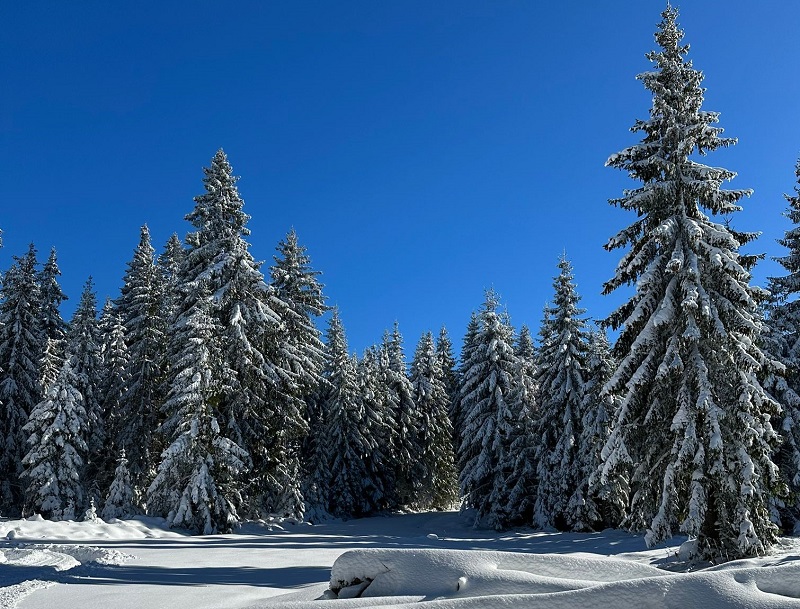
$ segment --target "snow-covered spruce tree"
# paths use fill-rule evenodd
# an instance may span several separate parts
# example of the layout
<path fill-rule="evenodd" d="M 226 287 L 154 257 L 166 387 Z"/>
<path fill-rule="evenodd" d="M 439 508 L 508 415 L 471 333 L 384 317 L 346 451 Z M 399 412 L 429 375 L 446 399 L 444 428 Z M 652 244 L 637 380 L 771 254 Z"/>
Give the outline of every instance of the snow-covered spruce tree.
<path fill-rule="evenodd" d="M 127 519 L 135 516 L 138 512 L 135 503 L 134 490 L 127 464 L 128 463 L 124 449 L 122 449 L 118 460 L 113 479 L 106 497 L 103 509 L 101 513 L 101 518 L 106 521 L 113 519 Z"/>
<path fill-rule="evenodd" d="M 369 486 L 371 482 L 366 467 L 366 458 L 372 448 L 366 434 L 361 401 L 359 399 L 355 360 L 349 356 L 346 338 L 343 325 L 336 309 L 334 310 L 326 336 L 326 362 L 324 374 L 328 384 L 324 410 L 327 414 L 327 441 L 330 447 L 328 455 L 330 478 L 329 512 L 335 516 L 345 518 L 364 515 L 368 511 L 369 503 L 366 499 L 372 494 Z"/>
<path fill-rule="evenodd" d="M 479 315 L 477 332 L 471 342 L 472 348 L 463 365 L 461 408 L 464 422 L 460 452 L 461 463 L 459 483 L 463 500 L 462 509 L 471 508 L 475 509 L 475 526 L 484 522 L 489 527 L 501 528 L 508 519 L 504 502 L 508 497 L 502 465 L 507 462 L 506 453 L 509 448 L 509 440 L 515 423 L 511 407 L 516 361 L 513 348 L 513 330 L 504 315 L 498 311 L 499 297 L 490 289 Z"/>
<path fill-rule="evenodd" d="M 580 451 L 580 469 L 576 471 L 577 488 L 581 491 L 573 497 L 583 497 L 585 502 L 573 510 L 582 519 L 576 528 L 596 528 L 619 527 L 623 521 L 629 501 L 629 490 L 627 478 L 622 477 L 613 478 L 601 486 L 597 477 L 602 461 L 602 450 L 609 437 L 611 424 L 619 400 L 614 394 L 602 391 L 616 369 L 616 365 L 605 330 L 600 327 L 594 327 L 589 331 L 581 434 L 578 443 Z"/>
<path fill-rule="evenodd" d="M 166 325 L 163 316 L 163 291 L 164 279 L 156 264 L 149 229 L 145 224 L 140 230 L 140 238 L 126 270 L 120 295 L 115 304 L 125 330 L 125 340 L 128 353 L 128 363 L 124 373 L 127 388 L 120 396 L 115 442 L 117 447 L 125 449 L 134 486 L 141 489 L 151 480 L 157 456 L 163 447 L 155 434 L 161 419 L 160 409 L 164 399 L 164 374 L 166 354 Z"/>
<path fill-rule="evenodd" d="M 365 462 L 371 495 L 366 497 L 369 504 L 368 511 L 373 512 L 381 511 L 389 506 L 389 500 L 393 495 L 394 471 L 390 453 L 393 434 L 393 420 L 388 410 L 387 389 L 384 379 L 384 369 L 381 365 L 381 349 L 372 345 L 365 352 L 358 365 L 357 374 L 358 389 L 362 412 L 364 432 L 371 448 L 365 458 Z"/>
<path fill-rule="evenodd" d="M 466 378 L 467 367 L 474 351 L 475 339 L 478 333 L 480 324 L 478 314 L 472 311 L 463 339 L 459 365 L 456 372 L 458 381 L 457 389 L 451 405 L 450 416 L 453 428 L 453 440 L 457 467 L 461 473 L 460 469 L 465 461 L 460 451 L 463 439 L 464 419 L 462 404 L 464 397 L 473 391 L 475 387 L 471 383 L 477 381 L 477 377 Z"/>
<path fill-rule="evenodd" d="M 162 291 L 162 311 L 161 316 L 168 327 L 172 322 L 176 314 L 176 294 L 178 283 L 180 279 L 180 271 L 185 254 L 185 250 L 177 234 L 173 233 L 165 244 L 163 252 L 158 256 L 157 267 L 161 275 Z"/>
<path fill-rule="evenodd" d="M 41 327 L 40 312 L 40 296 L 35 248 L 32 244 L 24 257 L 14 257 L 14 263 L 5 275 L 3 289 L 3 300 L 0 306 L 0 398 L 4 410 L 0 426 L 0 508 L 3 512 L 18 513 L 22 505 L 22 490 L 19 479 L 22 468 L 22 459 L 27 451 L 26 442 L 28 435 L 23 429 L 33 408 L 41 400 L 39 362 L 44 350 L 45 343 Z"/>
<path fill-rule="evenodd" d="M 232 439 L 249 453 L 253 464 L 247 494 L 246 514 L 254 517 L 268 512 L 301 517 L 303 507 L 295 474 L 297 467 L 286 447 L 307 433 L 303 401 L 298 398 L 297 368 L 301 368 L 303 357 L 285 340 L 284 323 L 288 307 L 265 282 L 258 263 L 254 261 L 245 238 L 250 232 L 246 226 L 249 216 L 242 211 L 244 203 L 239 194 L 231 167 L 223 150 L 218 150 L 204 174 L 205 193 L 195 198 L 195 209 L 185 217 L 197 230 L 189 234 L 178 287 L 178 312 L 174 327 L 181 325 L 196 298 L 196 285 L 205 281 L 213 297 L 211 313 L 220 332 L 216 339 L 221 346 L 225 365 L 235 373 L 231 380 L 231 391 L 223 395 L 219 410 L 222 425 L 229 428 Z"/>
<path fill-rule="evenodd" d="M 385 352 L 385 362 L 384 373 L 390 412 L 393 420 L 392 457 L 395 468 L 394 490 L 397 507 L 413 505 L 420 485 L 422 471 L 418 460 L 421 453 L 420 434 L 420 421 L 419 414 L 413 400 L 413 390 L 407 374 L 407 367 L 403 347 L 403 339 L 396 321 L 392 333 L 385 333 L 382 347 Z"/>
<path fill-rule="evenodd" d="M 442 326 L 435 344 L 436 354 L 444 376 L 445 386 L 449 400 L 448 410 L 448 414 L 452 413 L 454 400 L 457 398 L 459 382 L 456 361 L 453 351 L 453 345 L 445 326 Z"/>
<path fill-rule="evenodd" d="M 60 313 L 60 304 L 68 298 L 63 292 L 58 282 L 61 272 L 57 262 L 56 249 L 52 248 L 48 259 L 39 275 L 40 295 L 39 317 L 45 345 L 45 349 L 40 361 L 40 385 L 43 394 L 49 385 L 55 380 L 63 363 L 66 340 L 67 325 Z"/>
<path fill-rule="evenodd" d="M 756 257 L 740 255 L 739 248 L 757 235 L 734 231 L 725 223 L 714 223 L 706 213 L 726 216 L 741 209 L 736 203 L 750 191 L 721 189 L 721 183 L 734 177 L 734 172 L 704 165 L 692 158 L 734 144 L 736 140 L 721 137 L 717 113 L 702 111 L 702 74 L 684 59 L 689 47 L 681 44 L 683 34 L 676 25 L 677 10 L 667 7 L 655 36 L 660 50 L 648 54 L 656 69 L 638 76 L 653 97 L 649 119 L 637 121 L 631 130 L 643 133 L 642 142 L 611 156 L 606 164 L 622 170 L 643 184 L 610 203 L 636 213 L 638 219 L 607 242 L 606 249 L 629 247 L 603 291 L 609 294 L 621 285 L 636 284 L 636 294 L 609 317 L 607 324 L 622 329 L 613 350 L 620 362 L 606 389 L 622 397 L 603 456 L 602 483 L 619 468 L 631 468 L 632 497 L 629 524 L 634 529 L 648 527 L 646 542 L 651 545 L 670 537 L 677 529 L 694 539 L 694 554 L 700 558 L 727 559 L 761 554 L 775 541 L 777 528 L 770 520 L 769 507 L 775 494 L 785 492 L 771 455 L 778 436 L 769 422 L 780 408 L 759 384 L 758 375 L 765 357 L 756 344 L 763 323 L 758 304 L 764 293 L 748 284 Z"/>
<path fill-rule="evenodd" d="M 68 356 L 55 382 L 50 386 L 44 399 L 35 406 L 23 430 L 29 434 L 27 442 L 29 450 L 23 460 L 24 470 L 22 477 L 25 484 L 24 515 L 40 514 L 51 520 L 72 520 L 84 502 L 84 489 L 82 475 L 84 461 L 87 451 L 88 417 L 83 398 L 78 389 L 79 380 L 75 372 L 76 362 L 74 356 Z"/>
<path fill-rule="evenodd" d="M 457 478 L 454 462 L 454 453 L 452 447 L 452 426 L 447 412 L 450 402 L 446 386 L 446 377 L 434 344 L 433 335 L 429 332 L 421 337 L 412 360 L 410 380 L 413 390 L 413 402 L 418 413 L 419 423 L 418 427 L 420 452 L 417 456 L 420 466 L 420 475 L 415 504 L 416 508 L 424 510 L 441 510 L 450 509 L 456 502 L 458 497 Z"/>
<path fill-rule="evenodd" d="M 498 524 L 507 525 L 529 524 L 533 522 L 533 512 L 536 496 L 536 469 L 535 447 L 538 439 L 534 427 L 537 419 L 535 350 L 530 330 L 526 325 L 521 327 L 515 350 L 516 364 L 512 395 L 510 399 L 512 413 L 516 419 L 510 442 L 510 449 L 505 456 L 507 462 L 502 465 L 503 471 L 507 472 L 505 485 L 508 493 L 506 516 L 508 521 Z"/>
<path fill-rule="evenodd" d="M 296 232 L 292 229 L 276 248 L 278 252 L 270 269 L 271 284 L 277 304 L 276 310 L 281 311 L 282 323 L 278 348 L 271 352 L 270 356 L 278 368 L 287 372 L 287 392 L 285 396 L 286 403 L 281 409 L 285 416 L 292 418 L 300 414 L 306 422 L 310 422 L 308 402 L 319 388 L 324 361 L 322 341 L 314 320 L 324 314 L 327 309 L 322 292 L 322 284 L 317 280 L 320 273 L 311 269 L 311 261 L 304 247 L 298 244 Z M 285 435 L 282 439 L 283 444 L 275 454 L 282 454 L 281 460 L 296 471 L 300 470 L 301 436 L 296 433 Z M 298 474 L 293 474 L 283 484 L 290 492 L 277 502 L 296 516 L 300 516 L 296 508 L 303 503 Z M 289 421 L 285 425 L 290 429 L 297 424 Z"/>
<path fill-rule="evenodd" d="M 88 449 L 85 461 L 85 470 L 82 474 L 88 490 L 97 501 L 102 498 L 102 489 L 98 486 L 100 473 L 114 466 L 108 463 L 110 457 L 105 450 L 106 437 L 105 422 L 105 413 L 100 401 L 99 388 L 102 378 L 102 367 L 100 357 L 100 341 L 97 314 L 97 301 L 93 286 L 93 281 L 91 276 L 86 283 L 68 329 L 66 353 L 68 358 L 72 358 L 71 364 L 75 379 L 75 387 L 82 397 L 87 417 L 87 431 L 86 441 Z M 76 509 L 81 510 L 86 506 L 76 505 Z"/>
<path fill-rule="evenodd" d="M 764 350 L 775 360 L 766 366 L 763 375 L 763 385 L 781 404 L 782 412 L 773 422 L 783 438 L 780 447 L 774 458 L 791 492 L 788 503 L 778 502 L 781 524 L 790 528 L 800 517 L 798 506 L 800 495 L 800 395 L 800 303 L 798 296 L 800 289 L 800 186 L 795 185 L 795 195 L 784 195 L 790 207 L 784 214 L 794 225 L 778 243 L 789 250 L 786 256 L 774 259 L 787 271 L 787 275 L 769 278 L 770 299 L 765 306 L 768 318 L 768 327 L 763 328 L 762 343 Z M 800 160 L 795 166 L 795 175 L 800 183 Z"/>
<path fill-rule="evenodd" d="M 239 523 L 238 508 L 241 504 L 242 474 L 249 456 L 229 435 L 230 430 L 220 425 L 220 408 L 231 389 L 229 384 L 236 374 L 227 367 L 217 338 L 221 331 L 212 314 L 212 297 L 201 284 L 194 304 L 171 340 L 176 357 L 173 363 L 174 379 L 164 406 L 170 417 L 168 429 L 174 430 L 164 451 L 155 477 L 147 491 L 147 511 L 165 516 L 171 527 L 187 528 L 202 535 L 230 531 Z"/>
<path fill-rule="evenodd" d="M 98 385 L 98 397 L 102 410 L 106 415 L 106 445 L 108 450 L 118 451 L 117 439 L 121 434 L 121 404 L 128 387 L 129 354 L 125 340 L 125 330 L 120 316 L 112 301 L 108 298 L 103 307 L 98 324 L 100 347 L 100 377 Z"/>
<path fill-rule="evenodd" d="M 581 297 L 577 294 L 571 263 L 563 255 L 558 262 L 559 274 L 553 282 L 554 294 L 552 305 L 546 308 L 540 332 L 541 340 L 537 356 L 538 413 L 535 426 L 537 439 L 535 455 L 537 463 L 537 491 L 534 509 L 534 521 L 538 527 L 581 530 L 591 529 L 599 517 L 586 494 L 587 487 L 578 485 L 580 473 L 583 469 L 584 447 L 580 445 L 585 394 L 588 333 L 583 315 L 586 311 L 578 306 Z"/>

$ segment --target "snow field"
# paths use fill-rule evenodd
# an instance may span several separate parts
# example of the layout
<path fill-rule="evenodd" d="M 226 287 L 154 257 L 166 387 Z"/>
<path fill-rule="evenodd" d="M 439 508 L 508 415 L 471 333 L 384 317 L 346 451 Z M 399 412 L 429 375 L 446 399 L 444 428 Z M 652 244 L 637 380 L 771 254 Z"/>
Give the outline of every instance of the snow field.
<path fill-rule="evenodd" d="M 471 521 L 452 511 L 327 522 L 317 525 L 283 523 L 283 527 L 249 523 L 233 535 L 191 536 L 167 528 L 164 519 L 148 518 L 106 522 L 54 522 L 38 519 L 0 521 L 0 608 L 5 609 L 182 609 L 302 609 L 388 607 L 467 609 L 475 608 L 622 609 L 635 608 L 772 609 L 800 607 L 800 541 L 789 537 L 772 556 L 728 563 L 687 573 L 673 571 L 686 568 L 676 557 L 677 546 L 646 550 L 642 538 L 615 530 L 589 534 L 517 531 L 498 534 L 469 527 Z"/>

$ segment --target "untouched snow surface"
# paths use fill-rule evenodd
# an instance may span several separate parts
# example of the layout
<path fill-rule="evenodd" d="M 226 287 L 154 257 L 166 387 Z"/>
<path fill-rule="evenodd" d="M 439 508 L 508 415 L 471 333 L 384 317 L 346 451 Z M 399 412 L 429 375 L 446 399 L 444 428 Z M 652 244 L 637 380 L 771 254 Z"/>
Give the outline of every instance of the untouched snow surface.
<path fill-rule="evenodd" d="M 35 518 L 24 520 L 0 520 L 0 608 L 5 609 L 58 609 L 223 608 L 237 609 L 271 607 L 289 609 L 370 607 L 495 608 L 603 609 L 700 607 L 707 609 L 742 607 L 761 609 L 800 607 L 800 541 L 790 537 L 773 555 L 760 559 L 734 562 L 685 573 L 686 566 L 675 557 L 677 546 L 646 550 L 642 538 L 615 530 L 586 535 L 522 531 L 501 534 L 474 530 L 456 512 L 391 516 L 320 524 L 246 525 L 238 534 L 193 537 L 166 528 L 163 520 L 148 518 L 108 522 L 50 522 Z"/>

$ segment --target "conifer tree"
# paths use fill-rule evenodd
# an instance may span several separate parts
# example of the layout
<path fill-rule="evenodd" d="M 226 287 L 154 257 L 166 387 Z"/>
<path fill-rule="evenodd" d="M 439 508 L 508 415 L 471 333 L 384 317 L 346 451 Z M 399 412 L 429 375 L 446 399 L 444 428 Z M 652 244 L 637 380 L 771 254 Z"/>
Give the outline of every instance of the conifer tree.
<path fill-rule="evenodd" d="M 4 410 L 0 425 L 0 510 L 18 512 L 22 503 L 22 495 L 19 478 L 22 468 L 22 459 L 27 450 L 26 443 L 28 435 L 23 429 L 33 408 L 41 400 L 39 362 L 44 350 L 44 343 L 40 317 L 40 295 L 35 248 L 32 244 L 24 257 L 14 257 L 14 263 L 4 277 L 3 300 L 0 304 L 0 400 Z"/>
<path fill-rule="evenodd" d="M 607 165 L 623 170 L 642 184 L 610 203 L 636 213 L 638 219 L 607 242 L 606 249 L 629 247 L 603 291 L 608 294 L 622 285 L 636 284 L 636 294 L 606 320 L 614 328 L 622 328 L 614 350 L 620 361 L 606 389 L 621 396 L 611 435 L 603 451 L 602 483 L 607 482 L 610 472 L 631 468 L 632 497 L 629 524 L 634 528 L 648 527 L 646 542 L 653 545 L 679 530 L 694 539 L 694 553 L 701 558 L 734 558 L 761 554 L 775 541 L 777 528 L 770 520 L 770 506 L 776 493 L 782 493 L 778 472 L 770 457 L 777 438 L 769 421 L 779 407 L 759 383 L 758 375 L 765 357 L 755 342 L 763 325 L 758 303 L 763 293 L 749 284 L 755 257 L 739 254 L 739 248 L 757 236 L 732 230 L 727 223 L 714 223 L 709 216 L 727 216 L 741 209 L 737 202 L 750 191 L 721 189 L 721 183 L 734 177 L 734 172 L 700 163 L 695 158 L 736 143 L 734 139 L 721 137 L 717 113 L 702 110 L 702 75 L 685 57 L 688 51 L 676 22 L 677 10 L 667 7 L 655 37 L 660 49 L 647 55 L 656 68 L 638 77 L 653 97 L 649 119 L 636 121 L 632 130 L 643 134 L 642 142 L 609 157 Z"/>
<path fill-rule="evenodd" d="M 458 387 L 451 406 L 450 416 L 453 428 L 454 445 L 456 457 L 456 466 L 460 469 L 465 461 L 460 451 L 463 439 L 464 417 L 462 402 L 465 396 L 475 390 L 471 383 L 476 381 L 478 377 L 467 377 L 468 364 L 471 360 L 475 345 L 475 341 L 479 328 L 479 321 L 477 313 L 472 311 L 463 339 L 460 360 L 457 370 Z"/>
<path fill-rule="evenodd" d="M 87 418 L 87 434 L 85 438 L 88 450 L 85 461 L 85 470 L 81 475 L 87 482 L 88 489 L 94 497 L 101 498 L 98 475 L 107 467 L 108 456 L 104 450 L 106 441 L 105 414 L 100 400 L 99 389 L 102 378 L 102 369 L 100 357 L 100 341 L 97 314 L 97 301 L 93 286 L 93 281 L 91 276 L 85 284 L 79 303 L 69 325 L 66 350 L 67 358 L 71 358 L 71 365 L 75 380 L 75 388 L 83 398 L 83 405 Z M 83 505 L 76 505 L 76 509 L 83 509 Z"/>
<path fill-rule="evenodd" d="M 113 519 L 127 519 L 134 516 L 138 513 L 135 503 L 135 499 L 134 490 L 129 471 L 127 467 L 127 461 L 124 450 L 122 448 L 118 462 L 101 514 L 102 519 L 106 521 Z"/>
<path fill-rule="evenodd" d="M 329 509 L 333 515 L 344 518 L 364 515 L 369 507 L 365 497 L 369 495 L 368 486 L 370 482 L 365 462 L 371 447 L 364 433 L 363 409 L 359 399 L 355 363 L 349 355 L 344 328 L 337 310 L 334 309 L 326 337 L 326 366 L 324 372 L 329 388 L 325 398 L 326 404 L 324 409 L 327 414 L 327 440 L 330 444 L 329 461 L 330 482 Z"/>
<path fill-rule="evenodd" d="M 529 327 L 523 324 L 519 334 L 515 350 L 516 364 L 512 395 L 510 399 L 515 423 L 503 471 L 508 472 L 505 484 L 508 494 L 506 515 L 507 520 L 498 524 L 503 525 L 532 524 L 534 507 L 536 496 L 536 462 L 535 451 L 538 439 L 535 429 L 538 413 L 538 408 L 535 397 L 537 392 L 536 378 L 535 349 Z"/>
<path fill-rule="evenodd" d="M 563 255 L 558 262 L 559 273 L 553 284 L 555 294 L 552 306 L 546 308 L 541 330 L 541 341 L 537 359 L 538 411 L 536 427 L 537 494 L 534 510 L 534 522 L 541 528 L 555 527 L 581 530 L 590 529 L 592 523 L 585 520 L 597 516 L 590 508 L 588 515 L 583 513 L 587 499 L 585 495 L 586 488 L 578 485 L 578 472 L 582 469 L 583 447 L 578 444 L 581 436 L 585 392 L 588 333 L 583 315 L 586 311 L 578 307 L 579 300 L 570 263 Z"/>
<path fill-rule="evenodd" d="M 275 264 L 270 268 L 271 286 L 274 290 L 275 308 L 282 311 L 282 329 L 280 335 L 280 343 L 269 355 L 278 368 L 286 371 L 290 384 L 286 385 L 285 403 L 277 411 L 290 419 L 283 423 L 277 423 L 278 428 L 294 428 L 294 432 L 283 437 L 283 444 L 273 451 L 285 464 L 287 475 L 277 483 L 290 491 L 276 503 L 283 506 L 280 510 L 296 516 L 302 515 L 299 509 L 303 502 L 298 482 L 300 468 L 301 430 L 292 419 L 299 417 L 308 422 L 307 402 L 314 394 L 319 386 L 324 362 L 322 340 L 313 319 L 320 317 L 327 309 L 322 292 L 322 285 L 318 280 L 319 272 L 312 270 L 310 257 L 306 254 L 306 248 L 298 244 L 296 232 L 292 229 L 277 247 L 278 255 L 274 256 Z"/>
<path fill-rule="evenodd" d="M 45 345 L 45 349 L 40 361 L 40 386 L 44 394 L 49 384 L 54 381 L 63 363 L 66 340 L 67 325 L 60 313 L 60 306 L 67 297 L 63 292 L 58 282 L 61 272 L 58 266 L 56 250 L 52 248 L 48 260 L 39 275 L 40 293 L 40 321 Z"/>
<path fill-rule="evenodd" d="M 239 522 L 238 508 L 241 504 L 242 473 L 246 468 L 248 453 L 226 434 L 229 430 L 220 425 L 220 407 L 230 390 L 229 382 L 236 376 L 225 364 L 221 346 L 215 340 L 220 331 L 211 313 L 212 298 L 207 291 L 202 291 L 172 340 L 177 356 L 173 366 L 175 376 L 165 403 L 165 409 L 171 416 L 167 428 L 173 430 L 168 447 L 163 451 L 157 473 L 147 492 L 148 510 L 165 516 L 170 526 L 186 528 L 201 534 L 231 531 Z"/>
<path fill-rule="evenodd" d="M 140 238 L 131 260 L 127 266 L 120 295 L 115 304 L 122 323 L 128 356 L 124 374 L 126 389 L 120 396 L 116 443 L 117 447 L 125 449 L 134 486 L 141 488 L 152 476 L 152 469 L 160 448 L 158 439 L 154 434 L 160 422 L 160 409 L 163 402 L 164 373 L 166 353 L 166 325 L 163 316 L 163 276 L 156 265 L 149 229 L 145 224 L 140 230 Z"/>
<path fill-rule="evenodd" d="M 800 417 L 800 331 L 800 302 L 797 297 L 800 292 L 800 185 L 795 185 L 795 195 L 784 195 L 790 207 L 784 214 L 794 225 L 778 243 L 788 249 L 787 255 L 775 259 L 789 274 L 769 279 L 770 300 L 765 305 L 769 323 L 762 333 L 762 346 L 774 361 L 768 363 L 762 375 L 765 388 L 778 400 L 782 408 L 781 414 L 773 420 L 773 425 L 782 436 L 782 442 L 774 458 L 791 492 L 788 503 L 778 501 L 776 505 L 780 513 L 774 520 L 779 520 L 785 528 L 800 520 Z M 795 174 L 800 184 L 800 159 L 795 165 Z"/>
<path fill-rule="evenodd" d="M 506 508 L 502 503 L 508 497 L 502 465 L 507 462 L 506 454 L 514 423 L 510 400 L 513 392 L 514 371 L 517 366 L 512 344 L 513 330 L 504 315 L 499 310 L 499 298 L 493 291 L 489 291 L 478 318 L 478 330 L 470 342 L 471 349 L 464 363 L 460 407 L 463 413 L 464 426 L 460 451 L 461 469 L 459 482 L 464 508 L 474 508 L 476 526 L 486 517 L 486 525 L 499 528 L 507 521 Z"/>
<path fill-rule="evenodd" d="M 128 388 L 128 374 L 130 357 L 125 340 L 125 330 L 120 317 L 111 300 L 107 299 L 102 310 L 98 324 L 100 345 L 100 379 L 98 385 L 98 398 L 100 402 L 102 411 L 106 414 L 106 446 L 110 451 L 114 445 L 115 451 L 119 447 L 118 439 L 122 434 L 120 427 L 122 423 L 121 414 L 121 405 Z M 126 467 L 128 462 L 126 457 Z"/>
<path fill-rule="evenodd" d="M 448 413 L 452 413 L 454 400 L 457 398 L 458 388 L 458 376 L 456 364 L 456 360 L 453 353 L 453 345 L 445 326 L 442 327 L 435 343 L 436 354 L 444 376 L 445 383 L 445 387 L 449 400 Z"/>
<path fill-rule="evenodd" d="M 306 434 L 305 405 L 298 397 L 296 368 L 302 367 L 302 356 L 285 338 L 285 323 L 288 307 L 265 282 L 258 263 L 254 261 L 245 238 L 251 233 L 246 226 L 249 216 L 245 214 L 232 169 L 224 152 L 219 150 L 206 170 L 204 181 L 205 193 L 195 198 L 195 209 L 185 217 L 197 229 L 186 237 L 187 247 L 180 273 L 177 313 L 173 328 L 178 328 L 184 321 L 197 298 L 197 286 L 204 281 L 213 297 L 211 315 L 215 320 L 225 365 L 233 372 L 230 391 L 223 396 L 219 409 L 220 424 L 227 428 L 231 439 L 248 452 L 253 464 L 250 487 L 246 491 L 248 498 L 247 513 L 253 517 L 266 513 L 301 516 L 303 507 L 295 475 L 296 465 L 285 448 Z M 287 498 L 294 501 L 294 505 L 286 505 Z"/>
<path fill-rule="evenodd" d="M 386 357 L 384 371 L 388 399 L 390 403 L 390 412 L 394 423 L 392 441 L 392 457 L 395 467 L 394 489 L 398 506 L 408 506 L 413 504 L 419 487 L 419 464 L 418 457 L 421 451 L 419 414 L 413 400 L 413 390 L 407 374 L 402 335 L 399 330 L 399 324 L 395 322 L 392 334 L 385 333 L 383 347 Z"/>
<path fill-rule="evenodd" d="M 388 410 L 390 403 L 387 398 L 388 389 L 385 382 L 384 369 L 381 365 L 381 349 L 373 346 L 366 350 L 359 363 L 357 371 L 358 393 L 361 404 L 364 432 L 371 450 L 365 455 L 365 466 L 370 483 L 369 488 L 370 494 L 365 497 L 368 503 L 368 512 L 375 512 L 388 508 L 394 493 L 394 471 L 390 453 L 393 434 L 393 420 Z"/>
<path fill-rule="evenodd" d="M 450 402 L 446 386 L 446 377 L 441 365 L 440 357 L 436 350 L 432 334 L 428 332 L 421 337 L 412 362 L 410 379 L 413 390 L 413 399 L 419 418 L 419 438 L 420 452 L 417 457 L 419 464 L 418 489 L 416 495 L 416 507 L 420 509 L 448 509 L 454 505 L 458 497 L 457 482 L 452 445 L 452 427 L 447 413 Z"/>
<path fill-rule="evenodd" d="M 25 468 L 22 476 L 26 487 L 23 514 L 28 515 L 38 513 L 49 519 L 58 520 L 72 520 L 84 500 L 82 472 L 87 449 L 88 417 L 83 398 L 77 388 L 79 380 L 75 372 L 76 359 L 72 356 L 66 359 L 56 380 L 50 387 L 44 399 L 35 406 L 23 430 L 29 434 L 27 442 L 29 450 L 22 461 Z"/>

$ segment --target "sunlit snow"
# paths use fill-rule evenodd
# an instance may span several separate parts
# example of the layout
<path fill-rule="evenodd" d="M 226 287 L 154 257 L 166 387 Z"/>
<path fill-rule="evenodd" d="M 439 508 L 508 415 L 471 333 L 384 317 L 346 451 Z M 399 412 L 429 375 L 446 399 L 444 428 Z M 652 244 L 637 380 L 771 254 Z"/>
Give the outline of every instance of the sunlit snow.
<path fill-rule="evenodd" d="M 281 607 L 285 609 L 371 607 L 495 608 L 673 608 L 700 607 L 707 609 L 736 607 L 781 608 L 800 607 L 800 541 L 787 537 L 771 556 L 691 570 L 677 558 L 677 546 L 646 550 L 642 537 L 615 530 L 589 534 L 518 531 L 499 534 L 470 528 L 472 520 L 455 513 L 427 513 L 310 524 L 249 523 L 233 535 L 191 536 L 166 528 L 163 520 L 150 518 L 105 522 L 52 522 L 36 518 L 24 520 L 0 520 L 0 607 L 26 609 L 231 608 Z"/>

